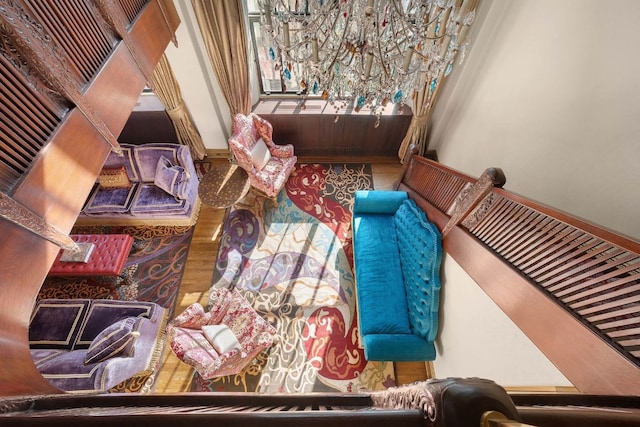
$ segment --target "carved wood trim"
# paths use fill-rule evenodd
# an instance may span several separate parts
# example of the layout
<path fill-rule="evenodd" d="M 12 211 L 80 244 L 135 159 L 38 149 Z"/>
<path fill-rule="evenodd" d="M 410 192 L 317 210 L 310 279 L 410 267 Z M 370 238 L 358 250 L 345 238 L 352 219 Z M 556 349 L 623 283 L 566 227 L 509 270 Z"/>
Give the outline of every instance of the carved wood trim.
<path fill-rule="evenodd" d="M 411 144 L 405 154 L 405 157 L 403 158 L 401 163 L 404 165 L 399 179 L 398 181 L 393 184 L 393 189 L 397 191 L 402 181 L 407 173 L 409 168 L 412 163 L 411 158 L 418 153 L 418 148 L 415 144 Z"/>
<path fill-rule="evenodd" d="M 637 395 L 640 381 L 640 362 L 637 355 L 638 327 L 637 293 L 640 288 L 640 242 L 636 242 L 565 213 L 494 186 L 489 176 L 478 181 L 452 169 L 415 155 L 399 189 L 408 191 L 409 195 L 436 225 L 443 230 L 449 225 L 450 231 L 443 241 L 443 248 L 558 368 L 581 393 Z M 461 195 L 471 198 L 469 202 L 460 202 Z M 454 212 L 451 219 L 447 212 Z"/>
<path fill-rule="evenodd" d="M 0 217 L 9 221 L 59 246 L 66 250 L 71 250 L 75 251 L 79 250 L 77 244 L 68 236 L 49 224 L 42 218 L 10 197 L 0 192 Z"/>
<path fill-rule="evenodd" d="M 72 77 L 72 73 L 66 65 L 66 56 L 63 50 L 45 33 L 42 25 L 34 21 L 16 1 L 8 0 L 0 0 L 0 23 L 12 44 L 21 51 L 21 56 L 33 69 L 37 71 L 53 90 L 65 96 L 73 102 L 82 113 L 93 125 L 100 134 L 111 146 L 113 151 L 120 154 L 122 151 L 116 138 L 88 101 L 84 97 L 76 80 Z"/>
<path fill-rule="evenodd" d="M 506 178 L 502 170 L 498 168 L 489 168 L 483 172 L 477 182 L 470 187 L 460 192 L 456 199 L 454 210 L 449 221 L 444 228 L 442 232 L 442 237 L 445 238 L 452 228 L 461 223 L 485 198 L 491 191 L 495 187 L 502 187 L 506 182 Z M 480 218 L 476 218 L 477 222 Z"/>

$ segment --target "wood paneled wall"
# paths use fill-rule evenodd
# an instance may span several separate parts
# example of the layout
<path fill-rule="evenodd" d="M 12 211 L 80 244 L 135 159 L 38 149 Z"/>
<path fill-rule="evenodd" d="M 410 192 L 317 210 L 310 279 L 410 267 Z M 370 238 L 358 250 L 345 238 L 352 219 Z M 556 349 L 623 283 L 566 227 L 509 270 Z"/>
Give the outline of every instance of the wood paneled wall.
<path fill-rule="evenodd" d="M 337 109 L 324 101 L 314 100 L 305 101 L 304 108 L 299 101 L 281 100 L 262 100 L 256 106 L 253 111 L 273 124 L 275 142 L 279 144 L 294 144 L 296 156 L 321 156 L 388 157 L 398 158 L 398 150 L 412 119 L 412 113 L 409 107 L 401 108 L 393 104 L 381 109 L 379 116 L 368 110 L 354 111 L 352 107 Z"/>

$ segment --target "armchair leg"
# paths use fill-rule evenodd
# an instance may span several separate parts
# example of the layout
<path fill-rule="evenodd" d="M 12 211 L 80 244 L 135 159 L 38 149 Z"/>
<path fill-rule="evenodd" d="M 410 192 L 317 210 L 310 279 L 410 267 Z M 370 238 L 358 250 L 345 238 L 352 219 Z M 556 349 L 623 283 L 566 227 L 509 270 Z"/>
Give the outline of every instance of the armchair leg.
<path fill-rule="evenodd" d="M 278 207 L 279 206 L 278 199 L 277 195 L 273 197 L 268 196 L 267 194 L 260 190 L 252 186 L 251 191 L 255 193 L 256 197 L 256 201 L 259 198 L 263 198 L 268 199 L 272 201 L 274 205 L 274 207 Z"/>

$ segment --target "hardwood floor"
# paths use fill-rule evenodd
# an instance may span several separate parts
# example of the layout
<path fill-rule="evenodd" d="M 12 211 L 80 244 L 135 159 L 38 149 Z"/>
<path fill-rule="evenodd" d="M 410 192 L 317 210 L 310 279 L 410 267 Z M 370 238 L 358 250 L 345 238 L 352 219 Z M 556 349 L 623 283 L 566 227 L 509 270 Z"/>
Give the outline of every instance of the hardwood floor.
<path fill-rule="evenodd" d="M 203 206 L 196 224 L 175 312 L 179 314 L 189 305 L 197 301 L 206 306 L 208 294 L 212 279 L 214 263 L 217 253 L 222 224 L 224 219 L 224 210 L 211 208 Z M 178 393 L 188 391 L 193 372 L 191 367 L 177 359 L 167 345 L 164 352 L 161 369 L 156 379 L 155 393 Z M 399 177 L 402 166 L 398 163 L 386 161 L 373 163 L 371 159 L 358 159 L 359 162 L 371 162 L 374 180 L 374 189 L 391 189 L 393 184 Z M 406 384 L 427 378 L 427 371 L 423 362 L 403 362 L 395 365 L 397 379 L 399 384 Z M 309 159 L 298 159 L 302 162 L 309 162 Z M 314 161 L 328 161 L 323 159 L 314 159 Z M 226 160 L 215 160 L 214 162 L 226 162 Z M 334 162 L 344 161 L 333 159 Z"/>

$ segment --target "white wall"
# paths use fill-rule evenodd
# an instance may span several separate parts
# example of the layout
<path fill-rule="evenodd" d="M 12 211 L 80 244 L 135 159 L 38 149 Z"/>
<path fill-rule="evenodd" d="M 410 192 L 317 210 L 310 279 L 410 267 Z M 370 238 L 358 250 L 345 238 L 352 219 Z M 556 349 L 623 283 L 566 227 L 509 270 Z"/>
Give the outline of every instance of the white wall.
<path fill-rule="evenodd" d="M 488 16 L 475 38 L 467 62 L 461 67 L 456 84 L 446 86 L 434 113 L 429 147 L 436 149 L 442 162 L 476 176 L 489 166 L 499 166 L 506 172 L 508 189 L 640 240 L 640 166 L 640 57 L 637 53 L 640 31 L 635 19 L 640 12 L 640 2 L 629 0 L 603 2 L 594 0 L 481 0 L 480 7 Z"/>
<path fill-rule="evenodd" d="M 174 3 L 181 19 L 181 23 L 176 32 L 178 48 L 171 43 L 165 52 L 168 60 L 180 85 L 184 101 L 192 116 L 207 149 L 227 150 L 227 140 L 230 135 L 231 123 L 230 111 L 215 77 L 210 62 L 190 1 L 184 0 L 175 0 Z"/>
<path fill-rule="evenodd" d="M 607 2 L 592 0 L 481 0 L 477 18 L 472 30 L 473 44 L 464 64 L 454 70 L 435 109 L 430 130 L 429 148 L 436 149 L 441 163 L 478 177 L 486 167 L 497 166 L 505 171 L 508 189 L 638 239 L 640 235 L 640 167 L 640 55 L 636 54 L 640 31 L 634 20 L 640 12 L 640 2 L 619 0 Z M 451 258 L 444 261 L 443 324 L 435 367 L 438 376 L 485 376 L 505 385 L 568 385 L 567 381 L 507 318 Z"/>
<path fill-rule="evenodd" d="M 511 321 L 453 259 L 445 254 L 443 259 L 439 335 L 436 341 L 437 357 L 434 364 L 437 377 L 477 377 L 491 379 L 503 386 L 570 386 L 571 384 L 524 334 Z"/>

